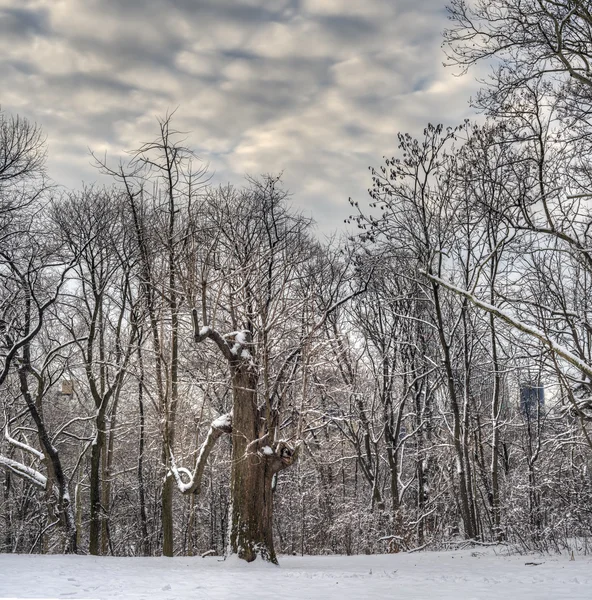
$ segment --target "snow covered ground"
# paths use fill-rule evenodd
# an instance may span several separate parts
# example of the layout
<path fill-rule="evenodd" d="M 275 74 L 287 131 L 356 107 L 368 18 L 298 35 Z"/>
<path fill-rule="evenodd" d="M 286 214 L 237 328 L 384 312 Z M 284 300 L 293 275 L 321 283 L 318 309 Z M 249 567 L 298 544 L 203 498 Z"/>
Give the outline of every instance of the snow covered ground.
<path fill-rule="evenodd" d="M 498 556 L 491 551 L 469 550 L 462 551 L 368 556 L 281 557 L 281 568 L 258 563 L 247 565 L 232 560 L 224 562 L 216 558 L 122 558 L 77 556 L 0 555 L 0 598 L 55 598 L 177 600 L 238 599 L 272 600 L 291 599 L 335 599 L 460 600 L 485 599 L 507 600 L 542 599 L 588 600 L 592 599 L 592 557 L 576 556 L 573 562 L 566 556 Z"/>

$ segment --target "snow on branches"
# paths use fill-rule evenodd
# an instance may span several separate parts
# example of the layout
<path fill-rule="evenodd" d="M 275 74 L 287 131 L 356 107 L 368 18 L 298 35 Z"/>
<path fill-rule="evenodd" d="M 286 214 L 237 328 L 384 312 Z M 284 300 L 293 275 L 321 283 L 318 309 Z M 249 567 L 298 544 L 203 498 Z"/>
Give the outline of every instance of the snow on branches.
<path fill-rule="evenodd" d="M 185 468 L 177 466 L 175 458 L 171 449 L 169 449 L 171 461 L 171 473 L 180 492 L 184 494 L 194 493 L 198 493 L 201 483 L 202 476 L 209 456 L 217 441 L 221 436 L 232 432 L 232 414 L 228 413 L 220 416 L 212 422 L 205 440 L 200 448 L 193 473 Z"/>

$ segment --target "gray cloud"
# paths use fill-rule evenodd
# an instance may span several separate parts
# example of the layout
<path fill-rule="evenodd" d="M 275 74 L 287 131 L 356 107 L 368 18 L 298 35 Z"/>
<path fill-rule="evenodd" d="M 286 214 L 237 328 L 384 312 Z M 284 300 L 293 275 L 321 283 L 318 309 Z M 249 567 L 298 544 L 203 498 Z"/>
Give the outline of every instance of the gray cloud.
<path fill-rule="evenodd" d="M 155 118 L 177 107 L 176 126 L 188 132 L 196 152 L 216 170 L 214 180 L 240 182 L 244 175 L 283 171 L 295 205 L 316 218 L 324 232 L 340 225 L 349 212 L 348 196 L 362 200 L 370 182 L 367 169 L 395 151 L 398 130 L 420 132 L 427 121 L 454 124 L 469 114 L 467 99 L 475 87 L 472 78 L 456 78 L 441 66 L 440 31 L 445 25 L 444 0 L 238 0 L 0 0 L 0 104 L 6 110 L 20 113 L 43 124 L 50 142 L 50 172 L 55 179 L 69 186 L 98 178 L 90 165 L 88 148 L 117 157 L 155 136 Z"/>
<path fill-rule="evenodd" d="M 9 6 L 9 7 L 0 8 L 0 35 L 12 38 L 21 37 L 28 38 L 37 35 L 48 35 L 50 32 L 47 12 L 44 10 L 33 10 Z"/>

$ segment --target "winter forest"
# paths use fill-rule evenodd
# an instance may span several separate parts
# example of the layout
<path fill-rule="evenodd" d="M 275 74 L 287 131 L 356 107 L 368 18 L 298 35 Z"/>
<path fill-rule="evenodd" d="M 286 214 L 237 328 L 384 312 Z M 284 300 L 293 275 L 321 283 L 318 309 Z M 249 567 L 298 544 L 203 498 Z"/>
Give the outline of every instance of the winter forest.
<path fill-rule="evenodd" d="M 74 189 L 60 187 L 46 175 L 47 141 L 42 126 L 20 114 L 0 111 L 0 553 L 75 554 L 128 557 L 237 555 L 239 559 L 278 562 L 278 555 L 375 554 L 451 549 L 470 540 L 475 546 L 506 545 L 523 552 L 590 552 L 592 521 L 592 10 L 584 0 L 451 0 L 443 43 L 446 64 L 468 78 L 475 65 L 487 66 L 489 75 L 473 102 L 475 119 L 451 126 L 426 124 L 424 132 L 400 133 L 390 154 L 368 166 L 367 198 L 351 198 L 351 216 L 331 238 L 319 235 L 277 173 L 246 177 L 243 186 L 216 183 L 193 149 L 191 133 L 177 130 L 173 111 L 154 121 L 154 138 L 131 149 L 124 162 L 98 152 L 90 156 L 101 182 Z"/>

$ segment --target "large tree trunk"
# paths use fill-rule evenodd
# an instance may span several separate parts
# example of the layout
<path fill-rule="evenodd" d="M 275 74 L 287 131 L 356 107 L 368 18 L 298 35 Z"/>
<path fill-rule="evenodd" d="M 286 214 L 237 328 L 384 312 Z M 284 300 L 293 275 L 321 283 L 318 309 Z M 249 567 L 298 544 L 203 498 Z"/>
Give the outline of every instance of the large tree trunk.
<path fill-rule="evenodd" d="M 257 382 L 257 375 L 245 361 L 233 369 L 233 413 L 231 495 L 230 552 L 249 562 L 258 557 L 277 564 L 273 541 L 273 504 L 272 481 L 277 468 L 274 460 L 269 460 L 264 451 L 259 453 L 252 443 L 260 437 L 256 390 Z"/>

